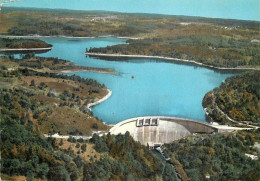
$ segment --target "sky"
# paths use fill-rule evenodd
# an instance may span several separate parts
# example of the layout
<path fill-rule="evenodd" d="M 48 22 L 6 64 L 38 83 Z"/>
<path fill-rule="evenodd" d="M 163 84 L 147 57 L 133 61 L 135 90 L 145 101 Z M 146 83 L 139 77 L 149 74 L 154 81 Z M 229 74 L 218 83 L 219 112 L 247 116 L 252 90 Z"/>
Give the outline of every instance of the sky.
<path fill-rule="evenodd" d="M 249 20 L 253 20 L 260 21 L 260 0 L 22 0 L 15 2 L 11 2 L 3 6 L 22 7 L 52 8 L 62 9 L 85 10 L 102 10 L 123 12 L 136 13 L 150 13 L 163 14 L 178 15 L 197 16 L 217 18 L 234 19 Z M 13 0 L 1 0 L 4 1 L 15 1 Z"/>

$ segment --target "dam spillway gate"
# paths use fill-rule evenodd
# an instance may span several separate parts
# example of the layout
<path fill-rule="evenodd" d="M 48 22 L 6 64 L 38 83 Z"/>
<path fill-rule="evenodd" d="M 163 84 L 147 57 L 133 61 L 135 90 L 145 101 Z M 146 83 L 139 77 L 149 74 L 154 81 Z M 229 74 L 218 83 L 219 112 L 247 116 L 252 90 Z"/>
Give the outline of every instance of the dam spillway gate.
<path fill-rule="evenodd" d="M 119 134 L 124 134 L 128 131 L 133 138 L 137 141 L 144 145 L 148 144 L 152 147 L 158 145 L 171 142 L 188 136 L 194 133 L 209 133 L 218 132 L 217 128 L 216 128 L 209 124 L 204 122 L 188 119 L 174 117 L 158 116 L 148 116 L 144 117 L 132 118 L 121 122 L 115 125 L 111 128 L 109 132 L 116 135 Z"/>

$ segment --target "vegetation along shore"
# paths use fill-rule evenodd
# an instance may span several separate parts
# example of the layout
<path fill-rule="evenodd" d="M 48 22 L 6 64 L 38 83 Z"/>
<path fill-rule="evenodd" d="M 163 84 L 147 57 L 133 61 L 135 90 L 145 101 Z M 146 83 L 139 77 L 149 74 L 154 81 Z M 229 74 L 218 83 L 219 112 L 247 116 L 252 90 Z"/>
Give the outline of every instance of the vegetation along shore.
<path fill-rule="evenodd" d="M 63 73 L 69 73 L 81 71 L 95 72 L 102 73 L 114 74 L 116 73 L 114 70 L 110 69 L 102 68 L 98 68 L 82 66 L 75 65 L 75 64 L 69 61 L 61 59 L 49 57 L 49 58 L 45 57 L 41 57 L 37 56 L 36 57 L 34 53 L 28 53 L 20 56 L 22 57 L 20 58 L 16 58 L 12 55 L 4 56 L 0 56 L 0 61 L 2 65 L 7 66 L 12 69 L 22 68 L 27 68 L 42 72 Z"/>
<path fill-rule="evenodd" d="M 197 65 L 206 67 L 221 70 L 260 70 L 260 67 L 233 67 L 235 68 L 229 67 L 217 67 L 210 65 L 205 64 L 191 60 L 175 58 L 159 56 L 155 56 L 141 55 L 133 55 L 115 54 L 108 54 L 98 53 L 86 52 L 85 54 L 90 56 L 101 57 L 108 57 L 125 58 L 144 58 L 155 59 L 159 59 L 171 61 L 176 61 L 180 62 L 196 64 Z"/>

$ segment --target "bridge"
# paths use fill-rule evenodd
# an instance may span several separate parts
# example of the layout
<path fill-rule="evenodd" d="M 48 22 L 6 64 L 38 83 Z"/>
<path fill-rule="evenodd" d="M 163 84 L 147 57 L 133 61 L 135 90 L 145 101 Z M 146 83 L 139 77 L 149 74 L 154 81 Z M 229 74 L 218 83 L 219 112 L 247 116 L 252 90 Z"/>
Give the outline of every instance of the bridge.
<path fill-rule="evenodd" d="M 150 147 L 159 146 L 165 143 L 169 143 L 176 140 L 183 138 L 195 133 L 205 133 L 210 134 L 216 132 L 229 132 L 243 128 L 230 127 L 225 125 L 215 125 L 200 121 L 189 119 L 175 117 L 159 116 L 148 116 L 144 117 L 138 117 L 129 119 L 121 122 L 115 125 L 111 128 L 109 132 L 115 135 L 119 134 L 123 134 L 128 131 L 133 138 L 137 141 L 144 145 L 149 144 Z"/>

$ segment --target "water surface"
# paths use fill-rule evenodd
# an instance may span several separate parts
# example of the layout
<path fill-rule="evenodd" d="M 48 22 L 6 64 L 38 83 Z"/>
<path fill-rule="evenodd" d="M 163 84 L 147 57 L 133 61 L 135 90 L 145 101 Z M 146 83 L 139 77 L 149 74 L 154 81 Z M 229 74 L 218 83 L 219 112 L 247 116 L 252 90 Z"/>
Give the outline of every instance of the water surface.
<path fill-rule="evenodd" d="M 120 73 L 114 75 L 89 72 L 80 72 L 74 73 L 85 78 L 93 78 L 106 85 L 112 92 L 112 96 L 106 101 L 96 106 L 92 109 L 94 114 L 108 124 L 113 124 L 129 118 L 140 116 L 154 116 L 158 115 L 169 116 L 175 116 L 200 120 L 205 122 L 205 114 L 202 105 L 202 99 L 207 92 L 220 85 L 230 74 L 219 73 L 207 68 L 190 65 L 186 65 L 170 63 L 146 59 L 136 59 L 122 62 L 116 61 L 107 61 L 100 59 L 91 58 L 84 55 L 85 48 L 96 47 L 125 43 L 125 39 L 110 38 L 82 39 L 75 41 L 68 41 L 71 39 L 61 38 L 43 38 L 43 40 L 53 45 L 53 50 L 40 56 L 56 57 L 72 61 L 78 65 L 106 68 L 111 68 Z"/>

